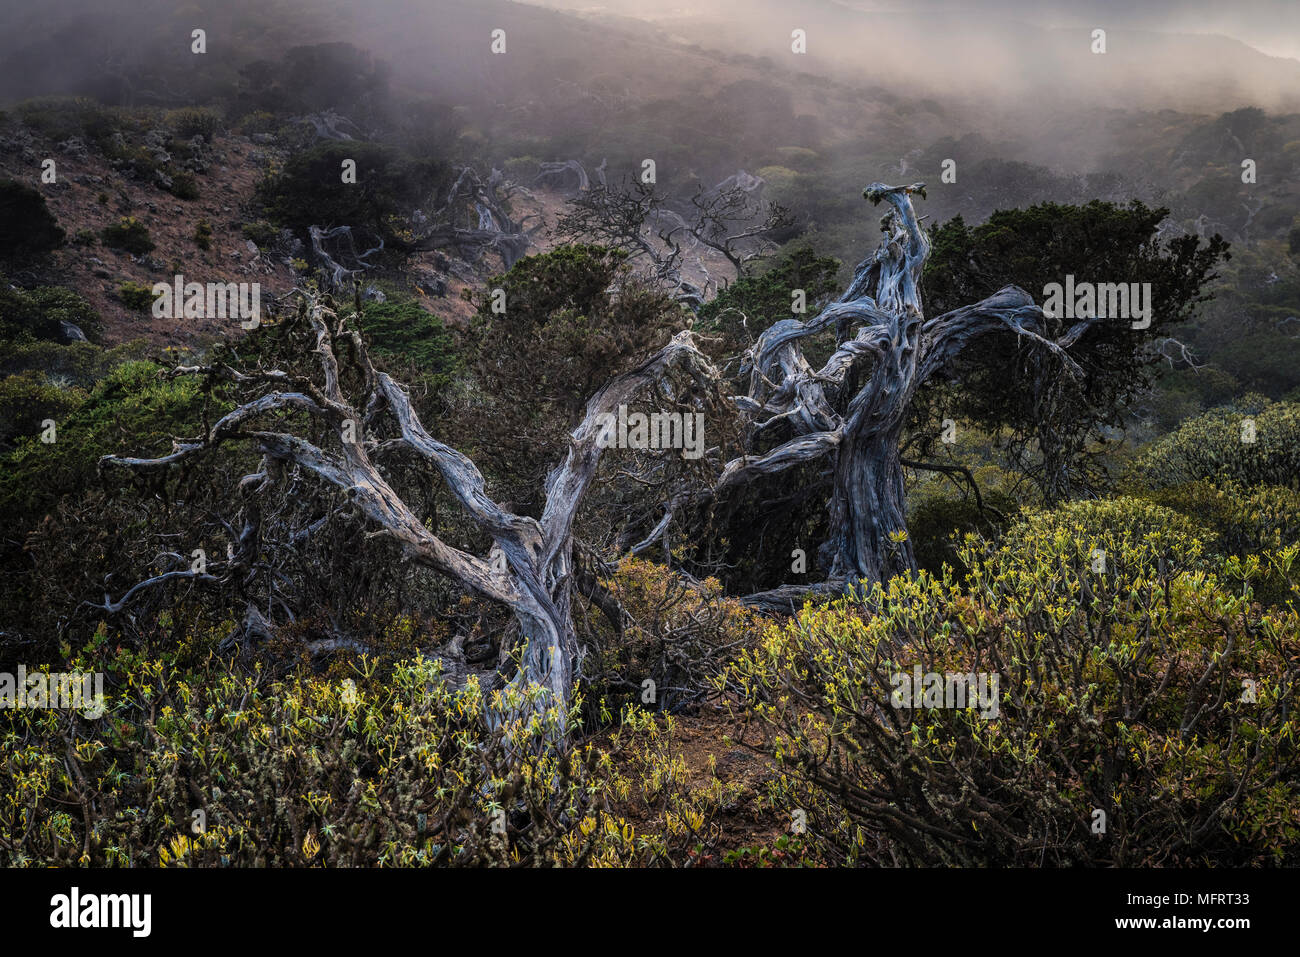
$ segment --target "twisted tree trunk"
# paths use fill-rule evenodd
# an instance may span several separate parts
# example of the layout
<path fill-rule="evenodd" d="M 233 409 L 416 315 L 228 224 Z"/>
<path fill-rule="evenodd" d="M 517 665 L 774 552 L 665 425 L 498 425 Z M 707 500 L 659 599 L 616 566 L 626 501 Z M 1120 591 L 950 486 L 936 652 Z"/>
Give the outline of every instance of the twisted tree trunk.
<path fill-rule="evenodd" d="M 1041 336 L 1043 313 L 1026 291 L 1010 285 L 983 301 L 925 320 L 920 295 L 921 274 L 931 246 L 912 207 L 912 195 L 924 196 L 924 183 L 893 187 L 876 182 L 864 190 L 864 199 L 892 207 L 881 222 L 884 238 L 875 253 L 860 264 L 846 292 L 810 320 L 782 319 L 767 327 L 748 352 L 749 392 L 734 399 L 749 424 L 752 448 L 773 429 L 794 433 L 779 445 L 759 454 L 745 454 L 727 463 L 706 498 L 716 499 L 755 479 L 828 458 L 833 461 L 833 487 L 829 509 L 830 538 L 819 549 L 827 580 L 813 585 L 787 585 L 744 598 L 752 606 L 787 611 L 809 594 L 833 594 L 858 581 L 879 582 L 917 570 L 912 545 L 907 535 L 903 468 L 900 451 L 908 408 L 918 389 L 973 341 L 990 333 L 1008 332 L 1062 358 L 1065 372 L 1074 376 L 1080 370 L 1066 352 L 1097 320 L 1084 319 L 1054 343 Z M 841 344 L 821 369 L 812 369 L 802 353 L 802 339 L 833 328 Z M 686 503 L 681 497 L 666 502 L 662 529 Z"/>
<path fill-rule="evenodd" d="M 697 348 L 691 332 L 683 332 L 642 364 L 606 384 L 587 404 L 585 418 L 571 434 L 565 458 L 548 477 L 541 520 L 517 514 L 487 497 L 483 475 L 466 456 L 429 436 L 400 385 L 372 365 L 360 334 L 313 293 L 305 292 L 298 320 L 308 323 L 319 370 L 314 378 L 261 367 L 247 374 L 224 366 L 182 367 L 173 374 L 199 374 L 232 382 L 253 393 L 200 437 L 177 441 L 172 454 L 150 460 L 108 456 L 101 463 L 143 470 L 171 468 L 199 452 L 232 441 L 250 441 L 263 455 L 261 470 L 241 480 L 240 492 L 254 497 L 293 470 L 344 492 L 379 535 L 395 540 L 406 559 L 451 577 L 466 590 L 512 610 L 526 643 L 519 670 L 508 689 L 519 693 L 508 716 L 566 708 L 581 660 L 573 616 L 575 518 L 599 466 L 606 418 L 677 368 L 687 373 L 700 393 L 716 393 L 721 376 Z M 1010 285 L 983 301 L 925 320 L 918 289 L 929 244 L 912 208 L 911 194 L 924 195 L 924 185 L 892 187 L 877 183 L 864 190 L 866 199 L 893 207 L 881 222 L 885 237 L 875 254 L 860 264 L 845 294 L 810 320 L 783 319 L 766 328 L 749 352 L 749 394 L 733 397 L 754 444 L 777 428 L 792 434 L 774 448 L 726 461 L 704 499 L 716 499 L 755 479 L 831 457 L 835 482 L 830 506 L 832 534 L 821 550 L 829 578 L 819 584 L 783 586 L 745 599 L 755 606 L 787 609 L 809 593 L 834 594 L 860 579 L 878 583 L 916 569 L 906 531 L 903 473 L 899 450 L 908 407 L 917 389 L 977 337 L 1007 331 L 1059 356 L 1068 375 L 1079 370 L 1066 351 L 1097 320 L 1085 318 L 1054 343 L 1040 336 L 1042 312 L 1026 292 Z M 467 517 L 494 542 L 484 558 L 449 545 L 397 495 L 376 459 L 400 448 L 418 456 L 441 476 Z M 320 446 L 290 433 L 257 428 L 268 419 L 282 428 L 288 412 L 303 413 L 326 427 Z M 801 351 L 801 339 L 832 328 L 841 343 L 821 369 L 812 369 Z M 675 513 L 702 497 L 677 491 L 664 505 L 663 517 L 639 548 L 667 534 Z M 344 394 L 336 345 L 343 344 L 362 385 Z M 196 573 L 168 573 L 144 585 Z"/>
<path fill-rule="evenodd" d="M 830 508 L 830 527 L 834 530 L 830 543 L 830 578 L 838 580 L 886 581 L 896 575 L 915 572 L 916 566 L 911 543 L 907 536 L 904 478 L 899 456 L 899 429 L 867 436 L 864 440 L 849 439 L 841 445 L 836 464 L 834 490 Z"/>
<path fill-rule="evenodd" d="M 572 612 L 574 520 L 600 462 L 603 418 L 661 380 L 674 366 L 683 368 L 703 385 L 715 374 L 686 331 L 636 368 L 611 380 L 589 401 L 584 419 L 571 435 L 567 455 L 548 478 L 542 519 L 515 514 L 487 496 L 485 479 L 469 458 L 433 438 L 421 423 L 405 390 L 372 364 L 360 333 L 313 292 L 305 291 L 297 321 L 307 323 L 314 342 L 319 375 L 309 377 L 261 367 L 246 373 L 224 365 L 180 367 L 172 375 L 197 375 L 229 381 L 254 394 L 198 437 L 175 441 L 171 454 L 149 459 L 105 455 L 100 464 L 147 472 L 171 469 L 206 450 L 237 441 L 250 442 L 262 456 L 261 468 L 238 483 L 241 492 L 255 499 L 294 471 L 342 491 L 374 528 L 367 537 L 385 537 L 396 543 L 405 559 L 454 579 L 467 591 L 512 610 L 524 641 L 520 668 L 507 687 L 500 717 L 507 719 L 554 710 L 564 719 L 580 658 Z M 396 492 L 377 459 L 401 449 L 416 455 L 439 474 L 467 517 L 493 540 L 492 550 L 482 558 L 448 544 Z M 298 435 L 258 427 L 267 420 L 281 425 L 292 412 L 307 414 L 324 428 L 326 440 L 317 445 Z M 175 572 L 139 584 L 117 603 L 105 598 L 106 610 L 119 609 L 138 589 L 178 578 L 218 581 L 211 573 Z M 363 383 L 348 393 L 338 357 L 341 344 Z M 239 561 L 215 562 L 209 571 L 233 572 Z"/>

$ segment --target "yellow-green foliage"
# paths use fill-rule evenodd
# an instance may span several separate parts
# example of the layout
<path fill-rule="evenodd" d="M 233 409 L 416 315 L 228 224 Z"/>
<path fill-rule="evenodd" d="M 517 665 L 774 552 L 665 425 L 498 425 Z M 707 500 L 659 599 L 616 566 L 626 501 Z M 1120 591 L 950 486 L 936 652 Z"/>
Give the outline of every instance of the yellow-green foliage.
<path fill-rule="evenodd" d="M 1220 555 L 1245 557 L 1283 549 L 1300 541 L 1300 491 L 1283 487 L 1250 487 L 1229 480 L 1216 485 L 1207 479 L 1149 493 L 1151 500 L 1183 513 L 1206 529 L 1208 546 Z M 1286 582 L 1265 568 L 1264 577 L 1254 583 L 1257 598 L 1271 602 L 1290 596 Z"/>
<path fill-rule="evenodd" d="M 112 677 L 120 682 L 107 716 L 96 722 L 55 711 L 12 711 L 5 722 L 0 831 L 19 840 L 5 849 L 5 864 L 174 865 L 410 865 L 436 863 L 508 864 L 527 855 L 548 863 L 567 851 L 558 819 L 528 812 L 559 796 L 558 813 L 582 813 L 587 802 L 582 752 L 560 758 L 533 751 L 561 719 L 552 712 L 526 725 L 489 726 L 489 696 L 473 683 L 459 692 L 446 687 L 435 664 L 420 659 L 394 670 L 388 688 L 336 681 L 270 683 L 225 672 L 217 660 L 206 663 L 207 678 L 175 674 L 165 663 L 122 654 L 115 661 Z M 203 809 L 207 831 L 194 835 L 192 813 Z M 527 848 L 521 851 L 520 815 L 527 817 Z M 504 743 L 508 735 L 516 739 L 516 760 Z"/>
<path fill-rule="evenodd" d="M 444 683 L 438 663 L 420 658 L 397 665 L 383 681 L 366 665 L 352 679 L 308 678 L 271 682 L 260 671 L 241 676 L 219 659 L 197 655 L 189 645 L 160 661 L 109 648 L 103 633 L 68 670 L 107 670 L 108 713 L 98 720 L 59 710 L 0 710 L 0 866 L 222 866 L 616 865 L 664 863 L 669 853 L 682 860 L 709 830 L 712 810 L 724 793 L 720 785 L 692 791 L 681 761 L 671 756 L 671 721 L 629 708 L 606 746 L 577 742 L 562 750 L 553 746 L 562 725 L 573 727 L 580 701 L 569 716 L 523 706 L 539 690 L 486 692 L 474 680 L 457 690 Z"/>
<path fill-rule="evenodd" d="M 703 697 L 712 689 L 712 678 L 723 673 L 730 654 L 762 630 L 762 619 L 723 594 L 722 584 L 713 577 L 698 583 L 687 581 L 662 565 L 628 556 L 620 562 L 605 586 L 627 615 L 617 632 L 606 619 L 594 620 L 596 646 L 585 665 L 588 676 L 600 679 L 609 697 L 663 707 L 678 706 Z M 654 681 L 656 690 L 653 703 L 643 696 L 644 681 Z"/>
<path fill-rule="evenodd" d="M 1174 432 L 1153 444 L 1138 457 L 1129 480 L 1157 489 L 1205 479 L 1217 482 L 1230 481 L 1297 488 L 1300 481 L 1300 402 L 1269 402 L 1265 399 L 1248 397 L 1234 405 L 1219 408 L 1187 421 Z"/>
<path fill-rule="evenodd" d="M 1300 622 L 1293 606 L 1262 612 L 1249 587 L 1265 562 L 1294 582 L 1297 547 L 1208 570 L 1201 543 L 1181 516 L 1148 503 L 1123 500 L 1074 504 L 1054 513 L 1036 513 L 1012 528 L 1001 546 L 971 536 L 961 552 L 970 580 L 902 578 L 849 599 L 806 608 L 787 624 L 770 627 L 759 649 L 744 652 L 734 671 L 747 712 L 769 729 L 782 773 L 773 792 L 778 805 L 807 813 L 808 838 L 828 860 L 851 863 L 1024 865 L 1089 863 L 1114 865 L 1296 863 L 1300 835 L 1295 698 L 1300 669 Z M 998 675 L 998 716 L 987 721 L 978 709 L 894 707 L 895 676 L 921 672 Z M 1106 571 L 1092 571 L 1096 548 L 1106 549 Z M 1106 814 L 1106 833 L 1092 833 L 1097 809 Z"/>

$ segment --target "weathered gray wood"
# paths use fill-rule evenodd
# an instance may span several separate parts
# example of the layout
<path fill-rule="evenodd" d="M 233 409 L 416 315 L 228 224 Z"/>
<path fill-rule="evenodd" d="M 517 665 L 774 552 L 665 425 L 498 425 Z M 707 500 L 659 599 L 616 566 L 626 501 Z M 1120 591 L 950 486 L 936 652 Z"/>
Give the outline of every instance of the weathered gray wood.
<path fill-rule="evenodd" d="M 511 689 L 529 698 L 528 708 L 567 707 L 580 655 L 572 614 L 574 519 L 600 463 L 600 416 L 632 400 L 677 367 L 683 367 L 707 386 L 715 374 L 688 331 L 679 334 L 663 349 L 632 370 L 613 379 L 589 401 L 586 416 L 572 434 L 567 456 L 549 477 L 542 520 L 514 514 L 488 496 L 483 475 L 465 455 L 428 435 L 403 388 L 371 364 L 363 339 L 309 290 L 304 315 L 315 335 L 315 354 L 320 375 L 300 392 L 273 392 L 249 401 L 223 416 L 202 436 L 174 442 L 172 453 L 154 458 L 104 456 L 100 468 L 115 466 L 140 471 L 168 469 L 205 450 L 236 439 L 251 442 L 264 456 L 262 470 L 241 480 L 240 490 L 255 495 L 277 481 L 286 468 L 296 468 L 347 494 L 351 503 L 375 529 L 369 535 L 390 538 L 406 559 L 451 577 L 468 591 L 511 609 L 527 644 Z M 408 448 L 437 471 L 469 519 L 490 536 L 505 561 L 504 571 L 487 556 L 472 555 L 441 540 L 392 488 L 373 456 L 396 446 Z M 331 447 L 322 447 L 293 434 L 256 429 L 255 424 L 270 414 L 291 410 L 306 413 L 330 425 Z M 248 374 L 197 366 L 174 369 L 172 374 L 223 374 L 234 381 L 287 383 L 301 381 L 275 369 Z M 365 382 L 360 396 L 351 400 L 342 389 L 336 349 L 345 340 Z M 217 577 L 175 572 L 136 585 L 120 602 L 105 601 L 106 610 L 116 611 L 140 589 L 184 577 L 216 583 Z M 381 441 L 368 437 L 359 424 L 376 421 L 376 415 L 389 417 L 399 436 Z M 543 694 L 528 692 L 539 685 Z"/>
<path fill-rule="evenodd" d="M 407 559 L 447 575 L 469 591 L 511 609 L 528 644 L 512 689 L 541 686 L 528 707 L 565 706 L 581 664 L 571 605 L 576 578 L 585 578 L 584 596 L 595 592 L 590 576 L 574 570 L 574 521 L 600 466 L 603 418 L 675 373 L 687 376 L 697 392 L 718 395 L 722 379 L 687 330 L 632 370 L 611 380 L 590 399 L 562 460 L 548 477 L 541 520 L 516 514 L 488 496 L 484 478 L 471 460 L 428 434 L 402 387 L 371 364 L 362 337 L 311 292 L 304 292 L 305 318 L 314 331 L 318 377 L 291 376 L 275 369 L 243 373 L 224 367 L 180 366 L 172 374 L 202 374 L 276 389 L 229 412 L 202 436 L 175 442 L 172 453 L 152 459 L 106 456 L 100 463 L 144 470 L 169 468 L 198 452 L 230 440 L 250 441 L 264 455 L 262 469 L 241 481 L 241 492 L 256 496 L 293 467 L 347 493 L 353 507 L 375 527 L 371 534 L 392 539 Z M 874 183 L 863 192 L 868 201 L 889 204 L 881 247 L 858 267 L 846 293 L 809 320 L 782 319 L 767 328 L 748 351 L 749 393 L 732 398 L 751 444 L 771 429 L 788 429 L 790 437 L 773 449 L 748 452 L 720 465 L 716 480 L 703 492 L 675 491 L 654 528 L 632 550 L 641 552 L 666 539 L 676 514 L 735 491 L 750 482 L 825 458 L 831 464 L 830 539 L 820 548 L 825 581 L 788 585 L 745 598 L 754 607 L 788 611 L 809 595 L 832 595 L 859 581 L 880 582 L 917 568 L 906 527 L 901 438 L 907 409 L 917 389 L 980 336 L 1001 333 L 1064 357 L 1067 371 L 1078 370 L 1066 352 L 1088 329 L 1080 323 L 1055 342 L 1045 338 L 1042 312 L 1026 292 L 1010 285 L 983 301 L 925 321 L 919 282 L 930 244 L 912 207 L 912 195 L 924 195 L 924 184 L 894 187 Z M 376 460 L 395 448 L 408 449 L 437 471 L 467 517 L 494 541 L 489 556 L 476 556 L 447 544 L 393 491 Z M 294 435 L 253 428 L 266 415 L 288 410 L 306 413 L 329 425 L 336 440 L 325 449 Z M 805 338 L 832 327 L 841 343 L 821 369 L 812 369 L 801 351 Z M 364 384 L 356 401 L 341 390 L 336 346 L 342 340 L 360 367 Z M 384 440 L 366 437 L 384 417 L 397 432 Z M 478 178 L 464 171 L 451 193 L 474 187 Z M 491 560 L 494 553 L 505 557 L 505 570 Z M 341 429 L 348 419 L 368 428 Z"/>
<path fill-rule="evenodd" d="M 1002 332 L 1063 357 L 1068 373 L 1079 369 L 1066 351 L 1086 333 L 1091 322 L 1078 323 L 1056 342 L 1044 337 L 1043 312 L 1024 291 L 1010 285 L 982 301 L 925 321 L 920 291 L 921 275 L 931 246 L 912 205 L 913 196 L 925 196 L 923 183 L 895 187 L 873 182 L 862 194 L 870 202 L 891 207 L 881 223 L 884 236 L 878 249 L 859 265 L 845 293 L 810 319 L 781 318 L 766 328 L 748 351 L 745 367 L 750 375 L 748 394 L 733 398 L 752 443 L 776 427 L 792 433 L 781 445 L 760 454 L 746 454 L 724 464 L 712 491 L 689 502 L 718 497 L 755 480 L 822 459 L 832 461 L 834 478 L 829 506 L 831 537 L 819 550 L 827 579 L 815 585 L 792 584 L 743 599 L 756 607 L 787 610 L 803 596 L 828 593 L 860 580 L 875 582 L 916 571 L 916 562 L 906 526 L 903 466 L 899 452 L 907 411 L 917 389 L 981 336 Z M 841 343 L 821 369 L 812 369 L 801 352 L 804 339 L 833 328 Z M 667 530 L 674 513 L 689 501 L 679 497 L 670 501 L 656 531 Z M 848 383 L 858 383 L 850 395 L 844 391 Z"/>

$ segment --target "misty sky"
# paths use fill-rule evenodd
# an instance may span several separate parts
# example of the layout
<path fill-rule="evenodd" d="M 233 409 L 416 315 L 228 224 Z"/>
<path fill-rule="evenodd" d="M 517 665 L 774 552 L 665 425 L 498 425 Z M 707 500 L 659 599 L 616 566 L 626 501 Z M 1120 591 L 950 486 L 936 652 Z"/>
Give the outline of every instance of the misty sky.
<path fill-rule="evenodd" d="M 1300 0 L 837 0 L 847 6 L 878 12 L 983 14 L 1013 18 L 1046 27 L 1129 27 L 1167 32 L 1224 34 L 1270 55 L 1300 59 Z M 605 11 L 646 19 L 671 19 L 724 9 L 744 17 L 748 0 L 545 0 L 524 0 L 535 4 L 572 10 Z M 793 11 L 808 0 L 789 0 L 787 6 Z"/>
<path fill-rule="evenodd" d="M 895 0 L 848 0 L 847 5 L 874 10 L 985 10 L 1047 26 L 1108 27 L 1113 24 L 1170 32 L 1201 33 L 1219 33 L 1242 41 L 1270 55 L 1300 59 L 1300 0 L 1027 0 L 909 0 L 903 4 Z"/>

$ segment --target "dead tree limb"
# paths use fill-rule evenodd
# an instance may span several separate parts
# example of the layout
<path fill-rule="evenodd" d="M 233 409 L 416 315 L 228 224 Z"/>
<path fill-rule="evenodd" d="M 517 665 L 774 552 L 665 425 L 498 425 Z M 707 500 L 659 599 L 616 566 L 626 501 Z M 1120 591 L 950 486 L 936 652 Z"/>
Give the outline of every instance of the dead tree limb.
<path fill-rule="evenodd" d="M 574 519 L 599 465 L 601 417 L 657 384 L 669 371 L 682 370 L 704 382 L 715 374 L 686 331 L 640 365 L 608 382 L 588 403 L 586 416 L 572 434 L 567 455 L 547 480 L 545 506 L 540 520 L 511 512 L 488 496 L 483 475 L 465 455 L 433 438 L 422 424 L 404 388 L 372 365 L 362 338 L 351 319 L 340 320 L 331 305 L 311 291 L 305 291 L 301 316 L 313 332 L 317 373 L 301 391 L 276 390 L 247 400 L 212 424 L 204 435 L 174 441 L 171 454 L 150 458 L 105 455 L 101 468 L 119 467 L 142 473 L 170 470 L 203 452 L 236 442 L 252 445 L 263 457 L 263 467 L 240 482 L 241 492 L 262 495 L 291 472 L 342 492 L 371 527 L 370 537 L 391 540 L 406 561 L 434 570 L 474 594 L 511 610 L 524 640 L 520 668 L 508 685 L 517 709 L 566 708 L 581 658 L 572 616 Z M 405 447 L 441 476 L 465 516 L 494 542 L 488 556 L 472 554 L 446 542 L 397 493 L 377 460 L 379 451 Z M 308 415 L 330 440 L 317 444 L 290 432 L 260 427 L 268 418 L 283 422 L 286 411 Z M 230 372 L 230 380 L 281 387 L 296 379 L 276 370 L 247 374 Z M 348 356 L 361 385 L 345 393 L 339 355 Z M 181 367 L 174 374 L 194 374 L 201 367 Z M 150 583 L 140 583 L 127 597 Z"/>

